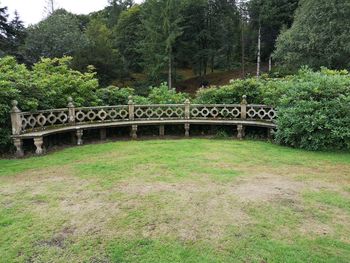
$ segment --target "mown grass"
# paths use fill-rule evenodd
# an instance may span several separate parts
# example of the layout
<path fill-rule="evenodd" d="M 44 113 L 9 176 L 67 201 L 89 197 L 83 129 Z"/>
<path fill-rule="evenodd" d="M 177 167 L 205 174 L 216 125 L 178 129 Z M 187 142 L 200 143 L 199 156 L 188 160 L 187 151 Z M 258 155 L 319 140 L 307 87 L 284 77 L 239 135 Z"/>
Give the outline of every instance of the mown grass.
<path fill-rule="evenodd" d="M 279 146 L 264 142 L 248 141 L 192 139 L 188 140 L 160 140 L 110 143 L 70 148 L 44 156 L 18 160 L 0 160 L 0 262 L 350 262 L 350 153 L 309 152 Z"/>

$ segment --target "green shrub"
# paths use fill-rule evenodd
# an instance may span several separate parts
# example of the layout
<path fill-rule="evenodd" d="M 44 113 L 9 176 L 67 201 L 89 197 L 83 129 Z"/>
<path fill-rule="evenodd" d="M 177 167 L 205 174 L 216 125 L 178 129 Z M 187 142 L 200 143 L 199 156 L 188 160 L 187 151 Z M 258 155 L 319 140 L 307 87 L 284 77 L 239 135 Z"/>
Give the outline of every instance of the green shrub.
<path fill-rule="evenodd" d="M 10 144 L 10 129 L 11 125 L 9 116 L 11 107 L 10 102 L 14 99 L 19 100 L 19 106 L 22 111 L 27 111 L 39 109 L 45 109 L 66 107 L 68 97 L 73 96 L 76 106 L 98 105 L 99 100 L 96 94 L 98 87 L 98 82 L 93 72 L 81 73 L 70 68 L 71 58 L 67 57 L 59 59 L 43 59 L 39 62 L 33 65 L 31 70 L 25 66 L 17 63 L 14 57 L 5 57 L 0 59 L 0 152 L 7 150 Z"/>
<path fill-rule="evenodd" d="M 350 149 L 350 76 L 348 72 L 344 71 L 332 71 L 327 69 L 323 69 L 319 72 L 313 72 L 307 69 L 303 69 L 295 76 L 284 82 L 285 95 L 279 100 L 277 126 L 278 124 L 278 130 L 276 134 L 276 141 L 281 144 L 312 150 L 341 149 Z"/>
<path fill-rule="evenodd" d="M 134 94 L 134 90 L 130 88 L 119 88 L 114 86 L 111 86 L 97 90 L 96 94 L 99 99 L 99 104 L 102 105 L 125 105 L 128 103 L 129 97 L 133 95 Z"/>
<path fill-rule="evenodd" d="M 262 103 L 261 92 L 261 87 L 264 81 L 256 78 L 250 78 L 243 80 L 233 80 L 230 84 L 221 87 L 203 88 L 198 91 L 195 99 L 195 103 L 212 104 L 218 104 L 222 103 L 229 104 L 236 104 L 241 102 L 243 95 L 247 95 L 247 101 L 250 103 Z"/>
<path fill-rule="evenodd" d="M 158 87 L 151 87 L 148 97 L 150 103 L 157 104 L 179 104 L 184 103 L 187 98 L 189 97 L 188 94 L 178 92 L 177 93 L 175 89 L 169 89 L 167 85 L 167 83 L 163 83 Z"/>

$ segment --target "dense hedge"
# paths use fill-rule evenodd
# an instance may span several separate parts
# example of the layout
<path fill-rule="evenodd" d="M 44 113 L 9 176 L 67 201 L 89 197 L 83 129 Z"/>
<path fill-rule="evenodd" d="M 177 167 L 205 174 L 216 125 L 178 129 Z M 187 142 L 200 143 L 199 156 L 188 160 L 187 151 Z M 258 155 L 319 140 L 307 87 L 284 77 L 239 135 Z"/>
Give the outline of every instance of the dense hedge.
<path fill-rule="evenodd" d="M 350 149 L 350 74 L 346 71 L 335 71 L 324 69 L 318 72 L 314 72 L 308 69 L 302 69 L 295 75 L 282 78 L 270 78 L 266 76 L 233 81 L 228 85 L 215 88 L 200 89 L 192 100 L 196 103 L 224 103 L 228 104 L 239 103 L 243 95 L 247 95 L 248 103 L 262 103 L 277 106 L 279 116 L 277 122 L 279 128 L 276 134 L 276 142 L 290 146 L 313 150 L 334 149 Z M 10 145 L 10 101 L 14 99 L 18 100 L 22 111 L 66 107 L 68 97 L 73 96 L 76 106 L 90 106 L 126 104 L 131 94 L 135 103 L 142 104 L 183 103 L 190 95 L 167 89 L 166 82 L 159 87 L 150 87 L 148 97 L 137 96 L 132 88 L 119 88 L 112 86 L 105 88 L 100 88 L 94 72 L 91 70 L 86 73 L 75 71 L 70 68 L 71 58 L 53 59 L 44 59 L 30 69 L 17 63 L 13 57 L 0 58 L 0 152 L 8 150 Z"/>
<path fill-rule="evenodd" d="M 308 70 L 301 70 L 299 74 L 284 83 L 285 95 L 280 98 L 278 110 L 279 116 L 277 122 L 279 130 L 276 135 L 276 142 L 290 146 L 312 150 L 341 149 L 350 149 L 350 74 L 346 71 L 339 72 L 324 69 L 319 72 L 312 72 Z"/>

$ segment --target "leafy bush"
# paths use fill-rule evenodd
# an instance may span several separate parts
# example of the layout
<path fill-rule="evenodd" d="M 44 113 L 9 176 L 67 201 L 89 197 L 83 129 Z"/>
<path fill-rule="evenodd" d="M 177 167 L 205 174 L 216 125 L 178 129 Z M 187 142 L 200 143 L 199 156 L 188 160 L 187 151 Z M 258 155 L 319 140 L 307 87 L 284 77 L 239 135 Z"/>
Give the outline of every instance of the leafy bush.
<path fill-rule="evenodd" d="M 256 78 L 250 78 L 243 80 L 234 80 L 228 85 L 220 87 L 216 87 L 201 89 L 197 92 L 195 100 L 196 103 L 211 104 L 218 104 L 222 103 L 229 104 L 233 104 L 240 103 L 243 95 L 247 95 L 247 101 L 250 103 L 262 103 L 261 92 L 261 86 L 263 85 L 263 81 Z"/>
<path fill-rule="evenodd" d="M 163 83 L 158 87 L 151 87 L 148 97 L 148 98 L 151 103 L 158 104 L 177 104 L 184 103 L 187 98 L 189 97 L 188 95 L 184 93 L 178 92 L 177 93 L 175 89 L 169 89 L 167 85 L 167 83 Z"/>
<path fill-rule="evenodd" d="M 34 65 L 31 70 L 22 65 L 18 64 L 13 56 L 0 59 L 0 122 L 1 126 L 0 131 L 0 152 L 8 149 L 10 141 L 10 120 L 9 116 L 10 112 L 10 101 L 14 99 L 19 100 L 19 107 L 24 111 L 28 111 L 38 109 L 44 109 L 66 107 L 67 103 L 67 97 L 72 96 L 77 106 L 98 105 L 99 101 L 95 91 L 98 89 L 98 83 L 93 72 L 83 73 L 72 70 L 69 66 L 71 61 L 70 57 L 58 59 L 43 59 Z"/>
<path fill-rule="evenodd" d="M 307 69 L 303 69 L 295 76 L 284 82 L 285 95 L 279 100 L 277 125 L 278 129 L 276 136 L 276 141 L 281 144 L 312 150 L 339 149 L 350 149 L 350 74 L 346 71 L 334 71 L 323 69 L 319 72 L 314 72 Z"/>
<path fill-rule="evenodd" d="M 98 89 L 96 93 L 96 94 L 99 99 L 99 104 L 102 105 L 124 105 L 128 104 L 129 98 L 131 96 L 134 103 L 139 104 L 148 104 L 150 103 L 148 98 L 140 96 L 134 95 L 135 91 L 131 88 L 120 88 L 113 86 L 108 86 L 110 87 Z"/>

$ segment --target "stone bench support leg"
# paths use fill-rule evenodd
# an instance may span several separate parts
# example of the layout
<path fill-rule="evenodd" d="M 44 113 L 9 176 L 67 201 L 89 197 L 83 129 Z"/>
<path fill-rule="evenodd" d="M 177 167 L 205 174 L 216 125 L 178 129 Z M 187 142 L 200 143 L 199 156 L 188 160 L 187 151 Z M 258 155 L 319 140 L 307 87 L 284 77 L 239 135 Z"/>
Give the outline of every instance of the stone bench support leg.
<path fill-rule="evenodd" d="M 160 137 L 164 137 L 165 135 L 165 129 L 164 125 L 160 125 L 159 128 L 159 135 Z"/>
<path fill-rule="evenodd" d="M 237 135 L 237 139 L 242 140 L 244 138 L 245 134 L 245 127 L 242 125 L 237 125 L 237 133 L 238 131 Z"/>
<path fill-rule="evenodd" d="M 82 138 L 83 134 L 83 130 L 77 130 L 76 133 L 77 141 L 77 145 L 83 145 L 83 140 Z"/>
<path fill-rule="evenodd" d="M 37 137 L 35 138 L 34 139 L 34 143 L 36 147 L 36 149 L 35 153 L 38 155 L 42 155 L 44 153 L 43 144 L 44 140 L 43 142 L 43 137 Z"/>
<path fill-rule="evenodd" d="M 272 128 L 268 128 L 268 139 L 271 140 L 273 139 L 275 132 L 276 131 Z"/>
<path fill-rule="evenodd" d="M 100 130 L 100 140 L 106 140 L 107 136 L 106 130 L 107 129 L 103 128 L 101 129 Z"/>
<path fill-rule="evenodd" d="M 78 144 L 77 143 L 77 139 L 76 132 L 72 132 L 70 133 L 71 139 L 71 143 L 74 145 Z"/>
<path fill-rule="evenodd" d="M 16 148 L 16 157 L 22 157 L 24 156 L 23 145 L 23 140 L 19 138 L 15 138 L 14 141 L 14 145 Z"/>
<path fill-rule="evenodd" d="M 189 137 L 190 133 L 190 124 L 186 123 L 188 124 L 185 124 L 185 137 Z"/>
<path fill-rule="evenodd" d="M 132 139 L 137 139 L 137 132 L 138 126 L 136 125 L 132 125 L 131 130 L 131 135 Z"/>

